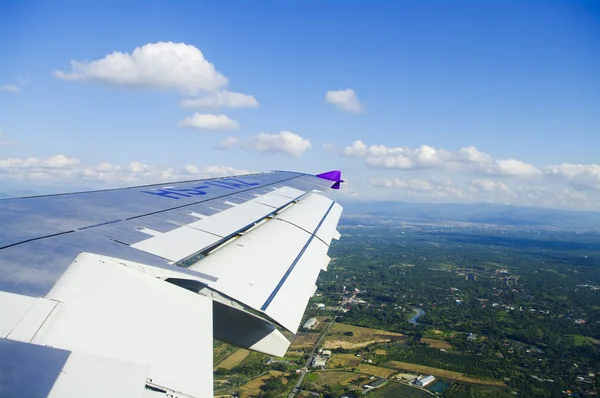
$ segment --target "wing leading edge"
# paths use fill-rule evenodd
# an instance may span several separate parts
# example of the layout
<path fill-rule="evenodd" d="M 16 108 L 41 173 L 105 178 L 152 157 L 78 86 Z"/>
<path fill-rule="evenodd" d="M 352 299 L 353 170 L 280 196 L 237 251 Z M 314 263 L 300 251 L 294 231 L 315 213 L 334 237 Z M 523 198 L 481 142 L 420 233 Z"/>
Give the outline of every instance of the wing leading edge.
<path fill-rule="evenodd" d="M 281 357 L 290 344 L 278 328 L 296 332 L 320 271 L 326 269 L 330 259 L 326 254 L 332 239 L 340 238 L 336 228 L 343 208 L 321 192 L 342 181 L 339 174 L 317 177 L 299 173 L 275 172 L 248 176 L 88 193 L 0 201 L 0 214 L 8 223 L 0 238 L 0 396 L 87 396 L 152 397 L 157 396 L 200 397 L 212 396 L 212 338 Z M 30 384 L 30 377 L 46 383 Z M 126 199 L 138 200 L 137 207 Z"/>

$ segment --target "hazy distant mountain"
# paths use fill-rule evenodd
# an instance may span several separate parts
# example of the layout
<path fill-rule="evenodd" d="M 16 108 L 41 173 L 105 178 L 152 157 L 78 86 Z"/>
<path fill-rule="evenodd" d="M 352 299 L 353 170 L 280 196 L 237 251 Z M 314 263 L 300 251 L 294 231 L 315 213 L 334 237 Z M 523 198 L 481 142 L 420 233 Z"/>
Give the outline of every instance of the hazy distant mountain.
<path fill-rule="evenodd" d="M 573 227 L 600 228 L 600 212 L 589 212 L 571 211 L 502 205 L 481 203 L 477 204 L 450 204 L 416 203 L 393 201 L 385 202 L 350 202 L 344 203 L 345 214 L 361 214 L 398 217 L 426 221 L 450 221 L 510 225 L 541 225 L 550 226 Z"/>

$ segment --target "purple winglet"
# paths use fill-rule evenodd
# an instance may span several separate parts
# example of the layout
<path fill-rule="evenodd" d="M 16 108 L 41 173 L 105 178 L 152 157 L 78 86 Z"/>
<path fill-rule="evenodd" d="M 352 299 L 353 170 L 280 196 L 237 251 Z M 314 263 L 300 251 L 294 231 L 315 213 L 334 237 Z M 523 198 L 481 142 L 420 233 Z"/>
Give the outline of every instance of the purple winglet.
<path fill-rule="evenodd" d="M 328 172 L 322 173 L 317 175 L 317 177 L 327 180 L 332 181 L 334 181 L 334 184 L 330 187 L 333 189 L 340 189 L 340 185 L 343 181 L 344 182 L 341 178 L 341 171 L 337 170 L 333 170 Z"/>

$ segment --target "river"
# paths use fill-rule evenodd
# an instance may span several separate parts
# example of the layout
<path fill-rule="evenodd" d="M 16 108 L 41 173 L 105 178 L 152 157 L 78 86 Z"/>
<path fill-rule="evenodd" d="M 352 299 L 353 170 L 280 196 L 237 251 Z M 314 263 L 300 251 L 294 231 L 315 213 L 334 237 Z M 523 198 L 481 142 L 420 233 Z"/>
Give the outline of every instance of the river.
<path fill-rule="evenodd" d="M 418 320 L 420 316 L 425 315 L 425 311 L 419 308 L 413 308 L 413 309 L 416 313 L 408 322 L 414 325 L 417 325 L 417 320 Z"/>

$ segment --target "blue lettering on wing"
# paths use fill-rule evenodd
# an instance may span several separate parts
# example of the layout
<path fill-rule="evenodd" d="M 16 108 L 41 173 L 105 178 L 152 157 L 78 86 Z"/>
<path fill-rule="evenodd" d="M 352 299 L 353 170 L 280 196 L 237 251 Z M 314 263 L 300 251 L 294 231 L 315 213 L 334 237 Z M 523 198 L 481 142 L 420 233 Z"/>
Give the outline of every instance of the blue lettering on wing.
<path fill-rule="evenodd" d="M 172 188 L 142 191 L 139 192 L 165 197 L 165 198 L 178 199 L 182 197 L 189 197 L 205 195 L 207 194 L 206 190 L 212 186 L 231 189 L 236 189 L 261 185 L 260 183 L 254 182 L 247 182 L 237 179 L 228 179 L 216 181 L 209 181 L 204 184 L 206 185 L 200 185 L 190 188 Z"/>

